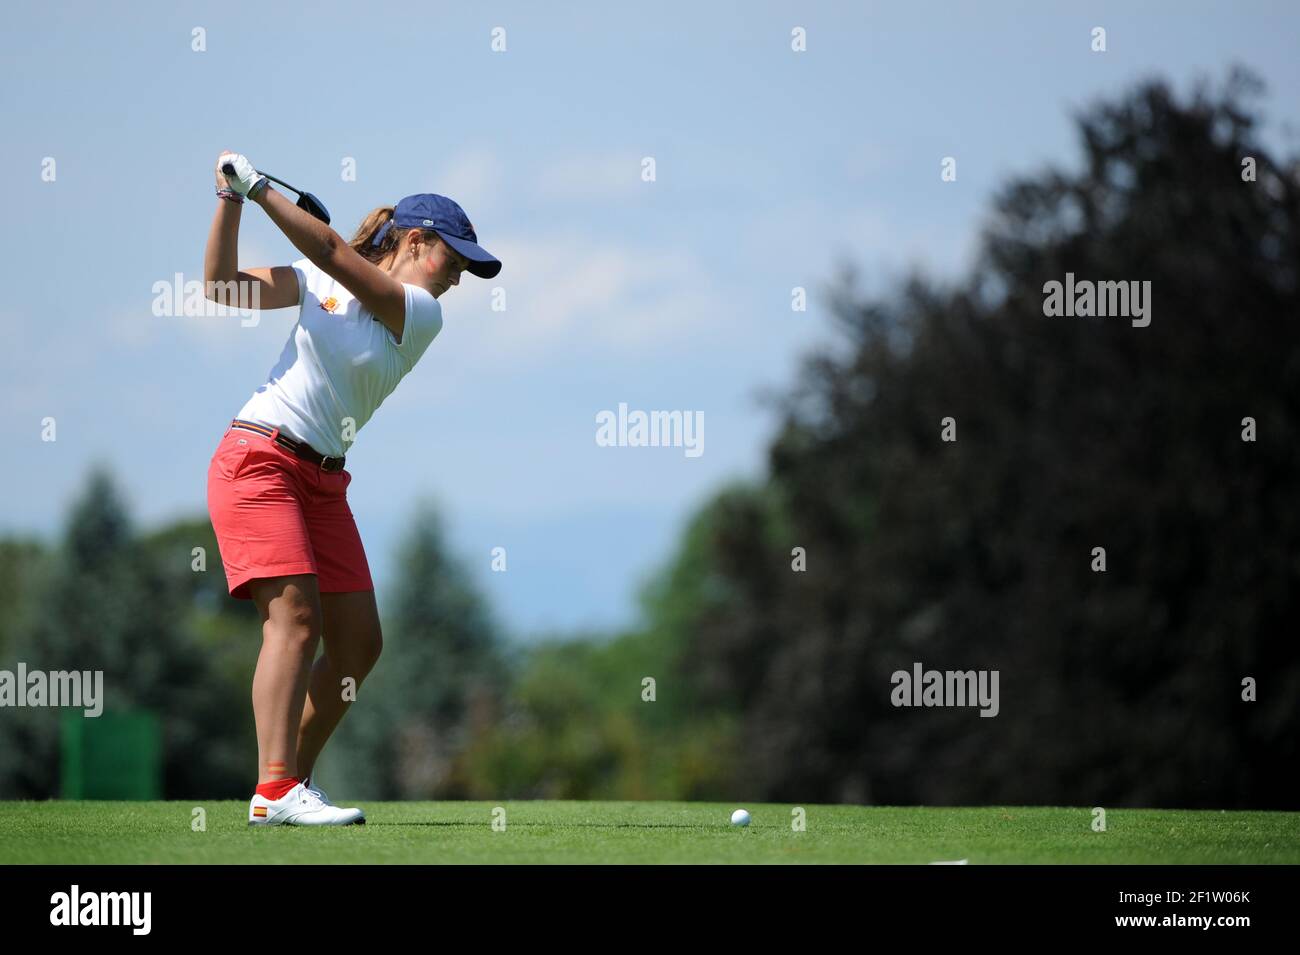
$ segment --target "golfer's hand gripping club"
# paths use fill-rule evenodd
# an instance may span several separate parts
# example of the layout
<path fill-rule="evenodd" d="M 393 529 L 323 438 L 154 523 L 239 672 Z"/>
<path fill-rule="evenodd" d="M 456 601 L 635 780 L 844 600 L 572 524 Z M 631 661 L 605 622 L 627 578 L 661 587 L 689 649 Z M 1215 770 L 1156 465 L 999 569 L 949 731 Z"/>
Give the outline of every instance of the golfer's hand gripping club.
<path fill-rule="evenodd" d="M 327 225 L 331 222 L 327 208 L 313 195 L 298 189 L 272 175 L 259 172 L 241 155 L 227 152 L 219 157 L 219 169 L 233 190 L 256 199 L 258 193 L 269 182 L 274 182 L 298 195 L 297 206 Z M 245 192 L 244 187 L 250 179 L 251 183 Z M 240 167 L 241 160 L 247 168 Z"/>
<path fill-rule="evenodd" d="M 258 172 L 242 154 L 232 153 L 223 153 L 219 158 L 220 167 L 231 188 L 242 196 L 255 197 L 257 192 L 267 184 L 267 178 Z"/>

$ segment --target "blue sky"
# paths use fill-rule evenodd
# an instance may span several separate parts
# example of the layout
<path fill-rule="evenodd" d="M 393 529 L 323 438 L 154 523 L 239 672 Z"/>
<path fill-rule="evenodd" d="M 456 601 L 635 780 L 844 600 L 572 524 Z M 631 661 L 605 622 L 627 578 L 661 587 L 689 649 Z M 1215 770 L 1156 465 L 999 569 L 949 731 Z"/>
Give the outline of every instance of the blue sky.
<path fill-rule="evenodd" d="M 226 424 L 272 367 L 297 317 L 294 309 L 265 312 L 253 328 L 232 317 L 154 317 L 154 282 L 201 279 L 216 153 L 227 147 L 323 199 L 346 238 L 368 210 L 415 192 L 441 192 L 459 201 L 504 270 L 490 283 L 468 277 L 443 299 L 445 330 L 359 436 L 349 457 L 350 497 L 382 596 L 411 506 L 425 496 L 441 508 L 456 552 L 467 561 L 500 617 L 516 635 L 631 622 L 637 585 L 669 556 L 686 517 L 725 481 L 760 474 L 774 422 L 757 393 L 790 382 L 800 355 L 830 335 L 823 292 L 842 261 L 861 267 L 863 289 L 882 288 L 909 266 L 952 277 L 968 266 L 990 192 L 1009 177 L 1073 158 L 1072 112 L 1145 76 L 1164 75 L 1185 91 L 1197 75 L 1222 80 L 1229 62 L 1250 64 L 1268 83 L 1266 142 L 1296 147 L 1299 15 L 1280 3 L 876 3 L 434 4 L 143 3 L 11 7 L 0 42 L 0 94 L 6 133 L 0 170 L 10 187 L 0 245 L 8 281 L 0 318 L 9 347 L 0 355 L 1 439 L 8 452 L 0 531 L 54 535 L 94 461 L 112 468 L 141 527 L 205 512 L 205 470 Z M 598 448 L 594 416 L 623 402 L 635 409 L 703 411 L 705 454 L 689 458 L 681 448 Z M 252 204 L 240 230 L 241 267 L 287 264 L 301 256 Z M 790 311 L 791 287 L 810 289 L 808 312 Z M 957 157 L 958 182 L 940 182 L 941 157 Z M 1107 53 L 1089 51 L 1091 27 L 1107 28 Z M 490 573 L 490 552 L 505 546 L 510 570 Z M 57 419 L 58 441 L 40 441 L 41 419 Z M 807 29 L 807 52 L 790 51 L 793 27 Z M 639 177 L 645 156 L 656 159 L 656 182 Z M 489 308 L 494 287 L 505 289 L 506 311 Z M 56 160 L 56 181 L 41 181 L 44 158 Z M 495 27 L 505 28 L 506 52 L 490 48 Z M 356 160 L 356 182 L 341 179 L 344 159 Z M 193 29 L 206 30 L 206 51 L 192 50 Z"/>

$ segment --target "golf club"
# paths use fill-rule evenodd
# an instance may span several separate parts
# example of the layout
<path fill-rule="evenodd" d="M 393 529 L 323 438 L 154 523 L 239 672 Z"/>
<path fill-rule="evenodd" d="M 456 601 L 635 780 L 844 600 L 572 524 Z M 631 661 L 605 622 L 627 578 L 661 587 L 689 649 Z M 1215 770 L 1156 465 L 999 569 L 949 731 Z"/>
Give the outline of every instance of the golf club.
<path fill-rule="evenodd" d="M 259 174 L 293 192 L 299 196 L 296 205 L 326 224 L 330 224 L 330 216 L 323 204 L 312 194 L 299 190 L 280 179 L 259 170 Z M 233 175 L 235 171 L 233 165 L 225 162 L 222 167 L 222 172 L 227 175 Z"/>

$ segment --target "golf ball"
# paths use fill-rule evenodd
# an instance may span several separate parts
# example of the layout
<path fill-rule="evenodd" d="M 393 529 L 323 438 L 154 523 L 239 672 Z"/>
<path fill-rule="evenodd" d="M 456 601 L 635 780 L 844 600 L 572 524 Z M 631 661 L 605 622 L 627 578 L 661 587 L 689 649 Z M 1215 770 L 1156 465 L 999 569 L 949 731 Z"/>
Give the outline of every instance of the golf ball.
<path fill-rule="evenodd" d="M 744 809 L 736 809 L 731 816 L 731 824 L 735 826 L 748 826 L 751 819 L 750 813 Z"/>

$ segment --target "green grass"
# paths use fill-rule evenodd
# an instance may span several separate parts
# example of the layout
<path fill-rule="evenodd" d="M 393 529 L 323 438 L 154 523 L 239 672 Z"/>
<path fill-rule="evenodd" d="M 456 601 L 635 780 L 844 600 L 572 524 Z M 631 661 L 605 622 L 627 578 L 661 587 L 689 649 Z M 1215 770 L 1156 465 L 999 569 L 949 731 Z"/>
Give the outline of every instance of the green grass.
<path fill-rule="evenodd" d="M 1025 863 L 1148 864 L 1300 863 L 1300 813 L 1114 809 L 1107 812 L 1107 832 L 1092 832 L 1090 809 L 1037 807 L 925 808 L 807 805 L 807 831 L 792 832 L 790 804 L 750 804 L 753 821 L 745 830 L 728 825 L 732 805 L 709 803 L 529 801 L 505 801 L 506 830 L 492 831 L 493 802 L 397 802 L 364 804 L 369 824 L 335 829 L 282 828 L 248 829 L 246 802 L 226 802 L 0 802 L 0 863 L 110 864 L 137 863 L 911 863 L 967 859 L 969 864 Z M 191 831 L 194 807 L 206 809 L 207 831 Z"/>

